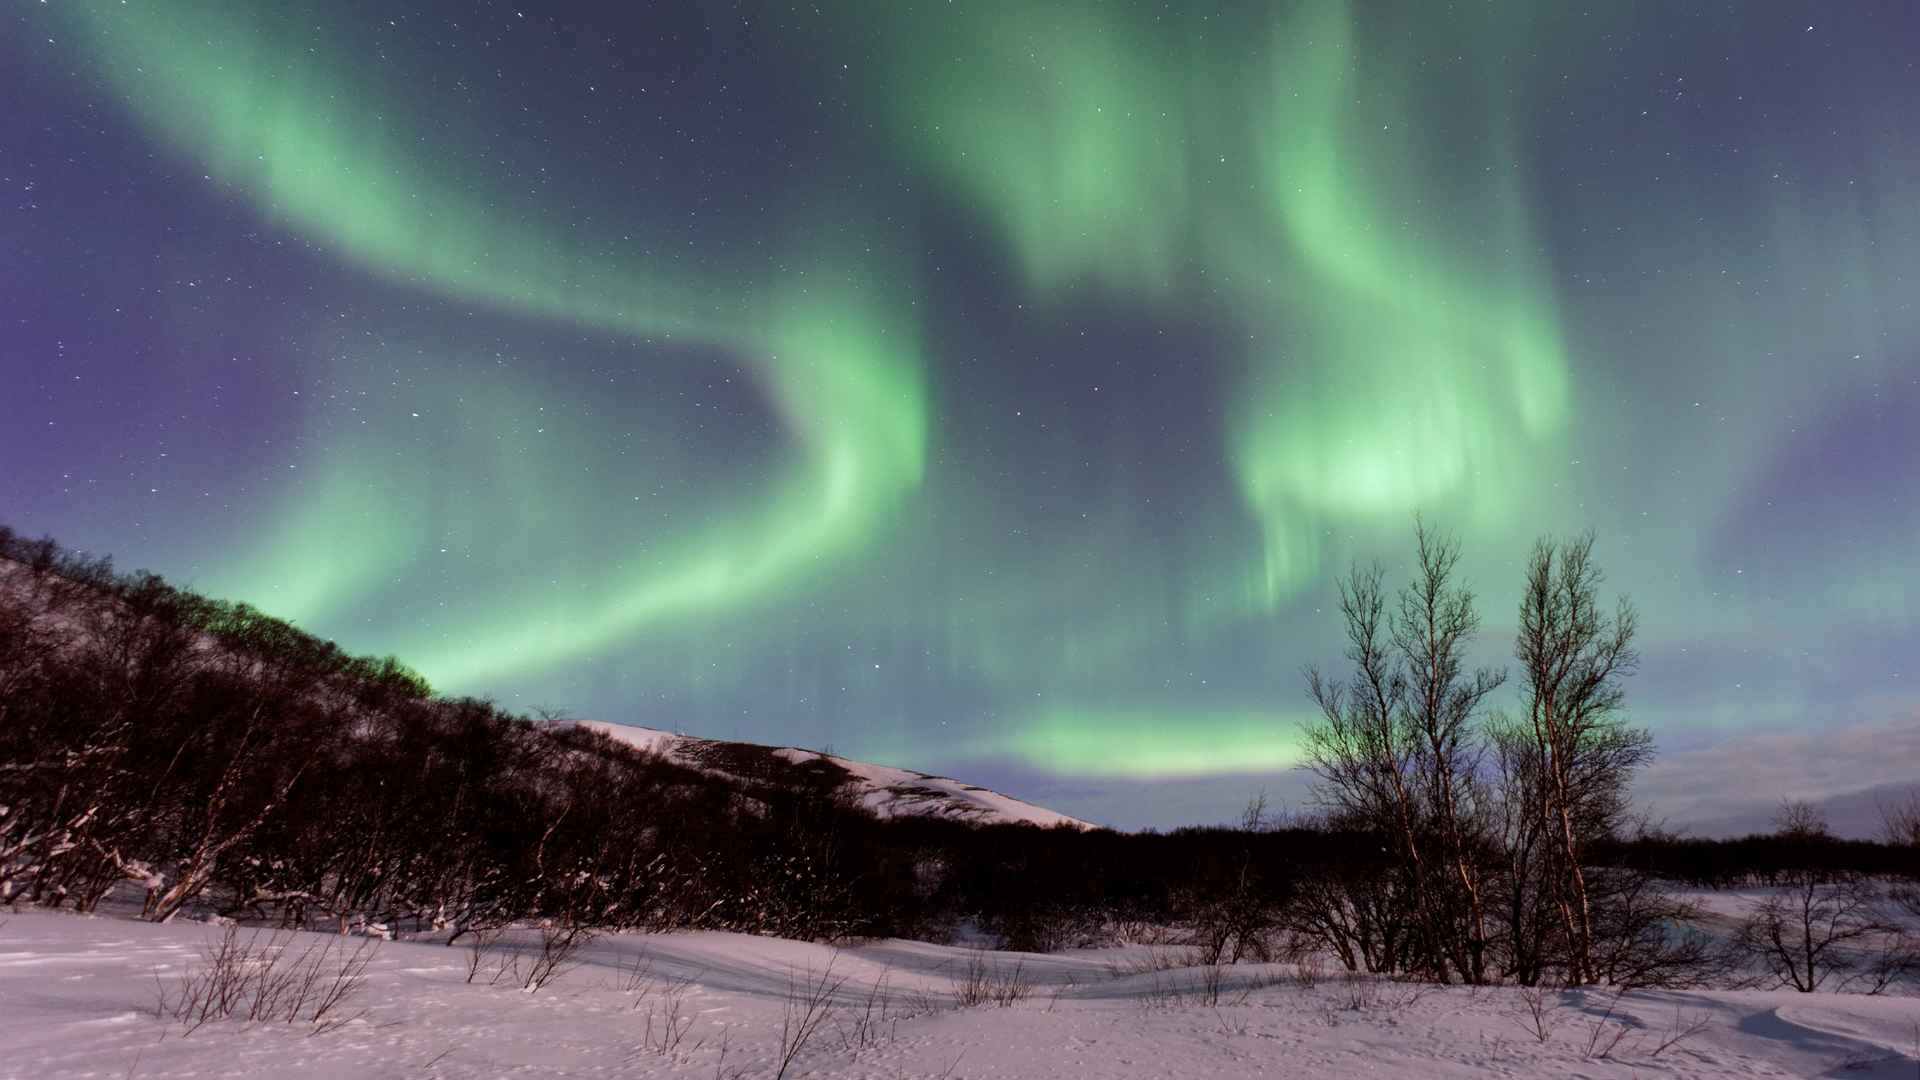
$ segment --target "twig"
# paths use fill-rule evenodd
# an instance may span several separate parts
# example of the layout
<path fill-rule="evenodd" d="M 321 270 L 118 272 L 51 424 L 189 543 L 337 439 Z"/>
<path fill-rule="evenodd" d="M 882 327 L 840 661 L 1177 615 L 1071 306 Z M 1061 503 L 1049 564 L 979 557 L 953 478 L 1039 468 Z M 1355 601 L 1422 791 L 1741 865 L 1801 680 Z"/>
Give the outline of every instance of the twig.
<path fill-rule="evenodd" d="M 832 1001 L 846 979 L 833 977 L 834 961 L 830 960 L 824 970 L 816 978 L 810 974 L 803 982 L 790 970 L 778 1052 L 778 1067 L 774 1080 L 784 1080 L 797 1057 L 829 1020 L 833 1012 Z"/>
<path fill-rule="evenodd" d="M 1550 1038 L 1554 1024 L 1548 1020 L 1558 1008 L 1557 1002 L 1550 1007 L 1547 1002 L 1548 992 L 1544 987 L 1523 987 L 1520 995 L 1527 1012 L 1521 1022 L 1522 1028 L 1535 1037 L 1538 1043 L 1545 1044 Z"/>
<path fill-rule="evenodd" d="M 1676 1002 L 1674 1013 L 1674 1020 L 1666 1035 L 1650 1052 L 1650 1057 L 1657 1058 L 1666 1050 L 1704 1031 L 1711 1026 L 1711 1016 L 1703 1012 L 1684 1020 L 1679 1006 Z"/>

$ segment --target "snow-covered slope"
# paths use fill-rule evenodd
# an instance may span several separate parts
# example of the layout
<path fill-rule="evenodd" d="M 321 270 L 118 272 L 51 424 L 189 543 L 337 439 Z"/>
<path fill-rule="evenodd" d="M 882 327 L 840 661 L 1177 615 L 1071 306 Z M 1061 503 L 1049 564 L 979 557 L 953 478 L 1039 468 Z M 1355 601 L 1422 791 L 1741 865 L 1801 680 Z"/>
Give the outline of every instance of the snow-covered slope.
<path fill-rule="evenodd" d="M 927 816 L 991 824 L 1024 823 L 1044 827 L 1063 825 L 1092 829 L 1092 824 L 979 786 L 911 770 L 856 761 L 802 749 L 703 738 L 637 726 L 591 721 L 567 722 L 605 735 L 617 741 L 708 772 L 750 779 L 835 787 L 846 784 L 865 806 L 881 816 Z M 101 614 L 120 602 L 104 590 L 52 576 L 38 579 L 25 564 L 0 556 L 0 598 L 23 600 L 45 612 L 46 628 L 85 633 L 84 616 Z M 198 648 L 211 654 L 224 648 L 213 634 L 200 634 Z"/>
<path fill-rule="evenodd" d="M 619 742 L 704 770 L 753 778 L 808 777 L 827 784 L 846 783 L 864 805 L 883 817 L 920 815 L 988 823 L 1024 823 L 1047 827 L 1063 825 L 1091 828 L 1091 824 L 976 785 L 901 768 L 856 761 L 804 749 L 715 740 L 642 727 L 593 721 L 577 721 L 575 725 L 597 731 Z"/>

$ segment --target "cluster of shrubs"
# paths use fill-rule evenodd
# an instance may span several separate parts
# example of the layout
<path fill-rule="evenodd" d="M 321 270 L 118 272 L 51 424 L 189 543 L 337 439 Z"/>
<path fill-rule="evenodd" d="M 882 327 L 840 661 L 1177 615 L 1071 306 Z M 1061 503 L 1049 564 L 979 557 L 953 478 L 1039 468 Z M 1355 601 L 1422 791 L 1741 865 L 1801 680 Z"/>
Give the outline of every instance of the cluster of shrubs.
<path fill-rule="evenodd" d="M 108 564 L 0 533 L 0 901 L 92 910 L 117 887 L 139 886 L 146 917 L 165 920 L 191 904 L 285 925 L 425 925 L 462 931 L 540 915 L 616 927 L 730 927 L 813 938 L 894 929 L 872 920 L 907 904 L 892 891 L 917 889 L 911 852 L 872 840 L 881 825 L 819 787 L 726 779 L 635 751 L 584 728 L 527 720 L 478 700 L 440 697 L 397 660 L 360 658 L 246 606 L 208 600 L 147 574 L 116 575 Z"/>
<path fill-rule="evenodd" d="M 607 928 L 721 928 L 820 940 L 879 934 L 938 937 L 971 920 L 1036 949 L 1070 944 L 1103 907 L 1106 888 L 1149 917 L 1168 918 L 1176 898 L 1229 842 L 987 827 L 930 819 L 879 820 L 844 795 L 837 775 L 821 770 L 701 770 L 616 742 L 588 728 L 515 716 L 481 700 L 442 697 L 395 658 L 360 658 L 248 606 L 206 599 L 148 574 L 115 574 L 110 564 L 0 530 L 0 901 L 92 911 L 115 890 L 133 889 L 147 918 L 165 920 L 192 905 L 251 921 L 288 926 L 439 928 L 459 935 L 533 917 Z"/>
<path fill-rule="evenodd" d="M 729 929 L 824 941 L 879 934 L 939 939 L 966 923 L 999 935 L 1012 947 L 1048 951 L 1112 934 L 1114 924 L 1177 922 L 1235 890 L 1276 908 L 1302 865 L 1331 860 L 1353 846 L 1347 838 L 1302 829 L 1246 834 L 1228 828 L 1142 835 L 905 817 L 881 821 L 844 794 L 841 776 L 821 769 L 700 769 L 639 750 L 584 727 L 512 715 L 482 700 L 440 697 L 398 660 L 360 658 L 244 605 L 219 602 L 0 530 L 0 901 L 91 911 L 117 889 L 137 896 L 146 917 L 163 921 L 190 906 L 268 925 L 446 929 L 456 936 L 534 917 L 611 929 Z"/>
<path fill-rule="evenodd" d="M 882 935 L 942 940 L 969 925 L 1020 951 L 1158 938 L 1174 926 L 1202 964 L 1276 959 L 1285 943 L 1332 952 L 1352 969 L 1433 977 L 1444 933 L 1466 933 L 1452 893 L 1411 891 L 1404 837 L 1359 814 L 1272 825 L 1256 805 L 1238 826 L 1137 834 L 871 815 L 826 770 L 703 770 L 638 750 L 585 727 L 512 715 L 483 700 L 442 697 L 395 658 L 360 658 L 244 605 L 218 602 L 0 528 L 0 902 L 93 910 L 117 890 L 137 900 L 145 917 L 164 921 L 191 905 L 264 926 L 446 931 L 452 940 L 530 918 L 598 929 L 725 929 L 823 941 Z M 1588 844 L 1589 979 L 1643 984 L 1695 979 L 1706 958 L 1675 930 L 1682 912 L 1654 886 L 1655 879 L 1765 880 L 1780 870 L 1769 843 L 1603 835 Z M 1488 916 L 1473 923 L 1476 977 L 1555 981 L 1567 943 L 1540 879 L 1511 871 L 1514 846 L 1497 847 L 1484 829 L 1466 838 L 1412 839 L 1474 869 Z M 1817 849 L 1829 875 L 1915 873 L 1912 848 L 1833 842 Z"/>

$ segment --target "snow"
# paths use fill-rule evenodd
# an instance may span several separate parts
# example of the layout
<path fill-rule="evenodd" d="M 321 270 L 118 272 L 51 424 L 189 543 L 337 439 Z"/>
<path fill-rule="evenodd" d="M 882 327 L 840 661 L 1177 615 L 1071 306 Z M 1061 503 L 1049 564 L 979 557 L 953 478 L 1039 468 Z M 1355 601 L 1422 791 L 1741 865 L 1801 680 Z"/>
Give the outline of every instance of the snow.
<path fill-rule="evenodd" d="M 380 943 L 350 1023 L 319 1035 L 300 1025 L 215 1021 L 189 1034 L 153 1013 L 156 985 L 169 985 L 223 929 L 190 921 L 158 926 L 122 919 L 21 911 L 0 923 L 0 1077 L 541 1077 L 773 1077 L 791 982 L 807 985 L 827 971 L 841 982 L 834 1013 L 786 1074 L 876 1080 L 966 1078 L 1331 1077 L 1857 1077 L 1874 1080 L 1920 1077 L 1920 999 L 1760 992 L 1705 992 L 1549 993 L 1540 1041 L 1519 989 L 1433 988 L 1326 976 L 1306 987 L 1283 965 L 1236 966 L 1216 1006 L 1200 1000 L 1205 969 L 1150 970 L 1148 950 L 1135 947 L 1044 956 L 998 953 L 891 940 L 843 948 L 722 933 L 605 936 L 585 947 L 581 964 L 534 994 L 487 977 L 498 951 L 470 985 L 465 947 L 402 941 Z M 958 1007 L 954 979 L 976 962 L 1032 979 L 1033 994 L 1009 1007 Z M 1610 1058 L 1588 1052 L 1596 1023 L 1608 1037 L 1618 1023 L 1627 1029 Z M 687 1027 L 677 1049 L 655 1050 L 671 1008 Z M 648 972 L 646 997 L 622 989 L 636 962 Z M 1655 1048 L 1676 1026 L 1707 1026 L 1656 1055 Z M 507 939 L 518 950 L 537 949 L 539 931 L 526 928 Z M 856 1020 L 877 1019 L 863 1040 Z"/>
<path fill-rule="evenodd" d="M 973 784 L 899 768 L 856 761 L 796 748 L 778 748 L 773 753 L 796 764 L 825 759 L 852 773 L 866 806 L 883 816 L 928 812 L 983 821 L 1025 823 L 1046 827 L 1061 825 L 1091 827 L 1088 823 Z"/>
<path fill-rule="evenodd" d="M 770 748 L 768 753 L 797 767 L 823 761 L 846 771 L 863 805 L 883 817 L 918 815 L 949 817 L 987 823 L 1028 823 L 1043 827 L 1063 825 L 1092 829 L 1090 823 L 981 787 L 942 777 L 890 766 L 862 762 L 800 748 Z M 594 721 L 575 721 L 576 726 L 588 728 L 635 747 L 701 768 L 700 749 L 722 745 L 714 740 L 643 727 Z"/>
<path fill-rule="evenodd" d="M 690 737 L 672 732 L 638 726 L 594 721 L 572 721 L 573 725 L 595 731 L 608 736 L 616 741 L 646 752 L 668 756 L 681 741 Z"/>

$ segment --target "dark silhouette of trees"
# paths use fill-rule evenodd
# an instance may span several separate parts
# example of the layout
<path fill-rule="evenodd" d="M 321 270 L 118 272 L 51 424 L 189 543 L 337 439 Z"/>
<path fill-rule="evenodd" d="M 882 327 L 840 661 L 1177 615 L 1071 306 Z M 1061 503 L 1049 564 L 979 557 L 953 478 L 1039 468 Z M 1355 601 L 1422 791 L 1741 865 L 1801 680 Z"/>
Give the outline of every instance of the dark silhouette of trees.
<path fill-rule="evenodd" d="M 1739 924 L 1732 940 L 1733 950 L 1759 971 L 1764 984 L 1810 993 L 1824 989 L 1859 989 L 1875 994 L 1920 971 L 1920 947 L 1897 916 L 1905 891 L 1897 879 L 1890 881 L 1857 872 L 1835 857 L 1836 843 L 1818 809 L 1808 802 L 1786 800 L 1776 816 L 1769 878 L 1777 884 Z"/>
<path fill-rule="evenodd" d="M 1638 665 L 1632 643 L 1637 623 L 1634 609 L 1622 598 L 1610 616 L 1599 606 L 1598 589 L 1602 576 L 1592 557 L 1592 535 L 1562 543 L 1542 539 L 1536 546 L 1526 574 L 1515 651 L 1522 670 L 1524 714 L 1534 742 L 1537 811 L 1546 818 L 1548 840 L 1542 849 L 1543 890 L 1558 910 L 1566 938 L 1566 982 L 1575 986 L 1596 979 L 1593 896 L 1585 876 L 1585 857 L 1592 842 L 1615 831 L 1626 815 L 1630 779 L 1652 756 L 1652 735 L 1623 721 L 1624 680 Z"/>
<path fill-rule="evenodd" d="M 1590 881 L 1592 847 L 1624 831 L 1631 778 L 1653 753 L 1650 734 L 1623 721 L 1624 679 L 1634 670 L 1634 612 L 1623 600 L 1610 614 L 1600 608 L 1592 538 L 1537 544 L 1524 584 L 1515 654 L 1522 674 L 1520 719 L 1488 713 L 1488 701 L 1506 680 L 1503 671 L 1467 668 L 1466 653 L 1480 625 L 1471 591 L 1457 580 L 1460 546 L 1417 523 L 1414 580 L 1389 604 L 1381 567 L 1356 569 L 1338 585 L 1350 674 L 1339 680 L 1307 668 L 1307 688 L 1320 713 L 1305 733 L 1305 764 L 1317 776 L 1316 794 L 1334 827 L 1376 837 L 1383 865 L 1362 865 L 1303 886 L 1305 925 L 1351 966 L 1479 983 L 1500 976 L 1531 985 L 1551 977 L 1576 986 L 1603 979 L 1671 981 L 1691 960 L 1704 960 L 1696 946 L 1661 932 L 1681 912 L 1629 866 Z"/>
<path fill-rule="evenodd" d="M 1459 544 L 1416 526 L 1417 564 L 1413 581 L 1388 605 L 1381 568 L 1355 569 L 1338 587 L 1352 673 L 1344 680 L 1331 679 L 1313 667 L 1306 670 L 1308 689 L 1322 716 L 1306 730 L 1305 762 L 1319 779 L 1318 796 L 1330 814 L 1358 822 L 1393 838 L 1394 851 L 1404 861 L 1405 879 L 1401 884 L 1414 925 L 1412 966 L 1445 982 L 1455 975 L 1473 984 L 1486 980 L 1487 912 L 1483 830 L 1486 802 L 1479 775 L 1485 744 L 1480 728 L 1485 701 L 1504 682 L 1504 673 L 1486 668 L 1468 672 L 1465 654 L 1480 626 L 1471 591 L 1456 581 Z"/>
<path fill-rule="evenodd" d="M 1778 957 L 1787 977 L 1874 984 L 1911 953 L 1861 954 L 1862 943 L 1899 944 L 1882 915 L 1920 879 L 1919 848 L 1895 807 L 1887 843 L 1839 840 L 1811 827 L 1721 842 L 1629 831 L 1625 785 L 1649 751 L 1645 735 L 1621 721 L 1621 680 L 1631 668 L 1632 611 L 1598 612 L 1589 541 L 1537 550 L 1521 615 L 1522 713 L 1508 718 L 1485 710 L 1502 674 L 1468 668 L 1466 652 L 1479 625 L 1471 594 L 1457 579 L 1458 545 L 1419 529 L 1414 582 L 1390 597 L 1380 570 L 1355 572 L 1342 586 L 1350 674 L 1307 680 L 1322 713 L 1307 743 L 1324 813 L 1274 824 L 1257 800 L 1237 826 L 1139 833 L 874 816 L 848 797 L 846 771 L 824 761 L 802 769 L 748 744 L 707 744 L 699 768 L 639 751 L 589 728 L 511 715 L 484 701 L 440 696 L 395 658 L 360 658 L 246 606 L 214 601 L 0 529 L 0 902 L 93 910 L 117 887 L 159 920 L 193 908 L 278 926 L 444 933 L 451 943 L 525 919 L 545 920 L 559 940 L 591 931 L 714 928 L 836 941 L 885 934 L 937 940 L 970 922 L 1014 948 L 1048 951 L 1171 926 L 1205 963 L 1271 959 L 1300 944 L 1325 946 L 1349 969 L 1451 980 L 1682 985 L 1715 970 L 1700 938 L 1676 931 L 1690 916 L 1659 883 L 1791 885 L 1815 909 L 1846 915 L 1855 884 L 1875 883 L 1873 927 L 1836 944 L 1794 939 L 1789 901 L 1751 936 L 1750 958 Z"/>
<path fill-rule="evenodd" d="M 1920 791 L 1913 791 L 1903 798 L 1882 805 L 1883 838 L 1895 854 L 1899 876 L 1904 879 L 1893 888 L 1892 899 L 1913 921 L 1920 922 Z"/>

